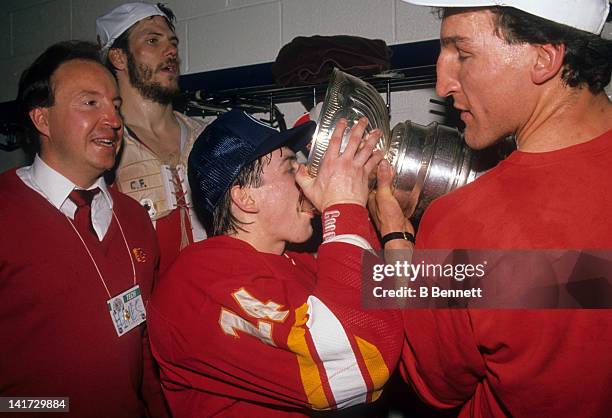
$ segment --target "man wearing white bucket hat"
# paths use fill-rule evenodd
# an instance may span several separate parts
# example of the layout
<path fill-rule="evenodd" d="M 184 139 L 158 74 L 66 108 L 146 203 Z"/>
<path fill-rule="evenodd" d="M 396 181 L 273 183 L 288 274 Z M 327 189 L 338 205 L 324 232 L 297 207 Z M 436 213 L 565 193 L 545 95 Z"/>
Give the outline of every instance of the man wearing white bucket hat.
<path fill-rule="evenodd" d="M 192 208 L 190 191 L 186 176 L 187 157 L 195 140 L 207 123 L 173 111 L 172 101 L 180 92 L 178 83 L 179 73 L 178 39 L 174 30 L 174 15 L 170 9 L 160 4 L 135 2 L 121 5 L 96 20 L 96 28 L 104 62 L 114 74 L 117 79 L 122 99 L 121 111 L 125 125 L 124 143 L 117 169 L 115 183 L 118 189 L 138 201 L 147 209 L 156 229 L 160 244 L 160 273 L 164 272 L 177 256 L 180 250 L 190 243 L 204 239 L 206 235 Z"/>
<path fill-rule="evenodd" d="M 600 36 L 611 6 L 607 0 L 504 1 L 484 0 L 404 0 L 413 4 L 441 7 L 441 50 L 437 63 L 437 94 L 451 98 L 465 125 L 465 140 L 471 148 L 482 149 L 509 135 L 514 135 L 519 150 L 474 182 L 434 201 L 424 214 L 417 235 L 417 249 L 612 249 L 612 223 L 607 215 L 612 212 L 612 105 L 603 88 L 610 82 L 612 63 L 612 43 Z M 438 310 L 404 310 L 406 340 L 402 371 L 423 400 L 439 408 L 460 408 L 459 417 L 605 417 L 612 411 L 612 397 L 609 390 L 612 371 L 612 311 L 583 309 L 561 310 Z M 404 228 L 401 211 L 389 193 L 377 193 L 378 210 L 396 212 L 397 230 Z M 391 240 L 385 248 L 411 247 L 407 240 Z M 389 169 L 378 173 L 389 184 Z"/>

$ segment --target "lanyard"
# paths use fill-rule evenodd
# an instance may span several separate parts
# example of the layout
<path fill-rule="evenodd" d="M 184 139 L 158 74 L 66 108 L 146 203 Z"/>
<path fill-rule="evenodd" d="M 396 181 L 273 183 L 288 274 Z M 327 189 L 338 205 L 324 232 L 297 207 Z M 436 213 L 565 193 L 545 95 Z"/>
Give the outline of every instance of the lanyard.
<path fill-rule="evenodd" d="M 112 297 L 99 268 L 88 247 L 85 241 L 77 229 L 72 221 L 68 216 L 64 215 L 70 224 L 81 241 L 94 266 L 103 285 L 108 295 L 109 299 L 113 298 Z M 133 285 L 136 285 L 136 273 L 133 258 L 130 252 L 128 244 L 121 224 L 114 211 L 111 209 L 113 216 L 116 221 L 118 225 L 129 257 L 131 262 L 133 274 Z"/>

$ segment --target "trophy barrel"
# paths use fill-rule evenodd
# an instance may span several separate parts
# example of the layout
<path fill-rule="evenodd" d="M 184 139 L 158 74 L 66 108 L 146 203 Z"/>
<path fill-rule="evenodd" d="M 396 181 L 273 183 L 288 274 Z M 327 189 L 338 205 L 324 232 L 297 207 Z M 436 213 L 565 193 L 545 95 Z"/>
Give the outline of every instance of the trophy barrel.
<path fill-rule="evenodd" d="M 335 126 L 340 118 L 346 118 L 351 126 L 362 116 L 368 117 L 369 123 L 367 130 L 380 129 L 383 134 L 376 147 L 384 152 L 395 171 L 394 192 L 405 214 L 417 226 L 427 206 L 435 199 L 470 182 L 496 164 L 507 155 L 499 152 L 500 147 L 482 151 L 472 151 L 465 143 L 460 132 L 456 129 L 433 122 L 426 126 L 409 121 L 399 123 L 390 132 L 388 111 L 379 93 L 369 84 L 355 77 L 335 69 L 330 80 L 324 103 L 319 116 L 308 161 L 309 174 L 316 176 Z M 501 141 L 506 151 L 511 151 L 508 141 Z M 348 127 L 343 138 L 343 145 L 348 140 Z"/>

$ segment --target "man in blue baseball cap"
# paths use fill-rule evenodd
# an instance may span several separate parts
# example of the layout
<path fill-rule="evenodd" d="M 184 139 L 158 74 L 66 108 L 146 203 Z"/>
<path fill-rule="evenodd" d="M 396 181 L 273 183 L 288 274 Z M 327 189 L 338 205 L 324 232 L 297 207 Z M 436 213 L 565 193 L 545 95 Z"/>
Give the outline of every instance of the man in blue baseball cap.
<path fill-rule="evenodd" d="M 307 415 L 305 410 L 343 408 L 376 400 L 398 358 L 402 337 L 399 315 L 385 311 L 361 311 L 360 306 L 360 270 L 362 252 L 378 245 L 365 206 L 368 194 L 368 176 L 383 158 L 379 151 L 372 152 L 380 134 L 377 130 L 363 136 L 368 121 L 364 117 L 352 128 L 346 148 L 340 154 L 340 143 L 348 122 L 339 121 L 317 179 L 310 178 L 305 167 L 296 163 L 295 151 L 310 141 L 315 127 L 313 121 L 281 133 L 237 109 L 225 114 L 209 125 L 195 144 L 189 158 L 189 177 L 194 199 L 205 214 L 213 218 L 214 237 L 188 247 L 160 281 L 153 301 L 148 307 L 152 347 L 161 368 L 161 377 L 167 399 L 174 415 L 183 417 L 230 416 L 294 417 Z M 322 215 L 325 239 L 316 256 L 285 251 L 287 242 L 301 243 L 311 237 L 313 212 L 302 205 L 302 193 Z"/>

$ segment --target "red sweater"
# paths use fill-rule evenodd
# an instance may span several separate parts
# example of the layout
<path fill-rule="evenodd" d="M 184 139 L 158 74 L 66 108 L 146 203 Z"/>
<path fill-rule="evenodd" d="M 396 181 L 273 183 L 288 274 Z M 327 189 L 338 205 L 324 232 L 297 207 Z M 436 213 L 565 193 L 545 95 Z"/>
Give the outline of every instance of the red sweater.
<path fill-rule="evenodd" d="M 403 355 L 404 372 L 422 397 L 436 407 L 451 407 L 462 405 L 461 417 L 590 417 L 609 417 L 612 410 L 612 310 L 569 310 L 406 310 L 404 314 L 407 343 Z M 588 142 L 556 151 L 543 153 L 515 152 L 497 167 L 474 182 L 435 201 L 426 212 L 418 232 L 417 247 L 437 249 L 468 248 L 499 249 L 612 248 L 612 130 Z"/>
<path fill-rule="evenodd" d="M 146 327 L 142 325 L 121 337 L 116 335 L 106 303 L 108 296 L 90 258 L 65 216 L 42 196 L 24 184 L 12 170 L 0 175 L 0 228 L 3 237 L 0 243 L 0 328 L 3 334 L 0 349 L 0 396 L 70 397 L 70 417 L 92 417 L 134 418 L 142 416 L 145 410 L 144 397 L 152 416 L 165 416 L 165 408 L 156 372 L 147 343 Z M 147 215 L 137 202 L 110 188 L 114 203 L 113 209 L 121 222 L 130 250 L 139 254 L 135 259 L 137 278 L 145 304 L 149 299 L 158 260 L 158 250 L 154 231 Z M 114 296 L 133 286 L 133 274 L 128 252 L 117 224 L 114 218 L 104 239 L 99 245 L 88 245 L 111 293 Z"/>
<path fill-rule="evenodd" d="M 258 252 L 246 242 L 221 235 L 195 244 L 184 250 L 157 287 L 151 304 L 149 322 L 152 350 L 160 365 L 163 386 L 173 414 L 177 417 L 279 417 L 302 416 L 310 409 L 326 409 L 372 401 L 378 397 L 397 361 L 402 342 L 401 319 L 397 312 L 360 310 L 360 270 L 362 250 L 356 246 L 338 242 L 322 244 L 316 260 L 310 255 L 291 253 L 286 256 Z M 339 235 L 353 233 L 374 241 L 366 209 L 355 205 L 337 205 L 338 218 L 330 217 L 329 231 Z"/>
<path fill-rule="evenodd" d="M 171 211 L 168 215 L 156 220 L 155 228 L 160 249 L 160 256 L 159 275 L 163 275 L 176 259 L 181 251 L 181 213 L 182 209 L 178 208 Z M 193 243 L 193 238 L 190 219 L 187 213 L 184 214 L 185 229 L 188 235 L 189 243 Z"/>

